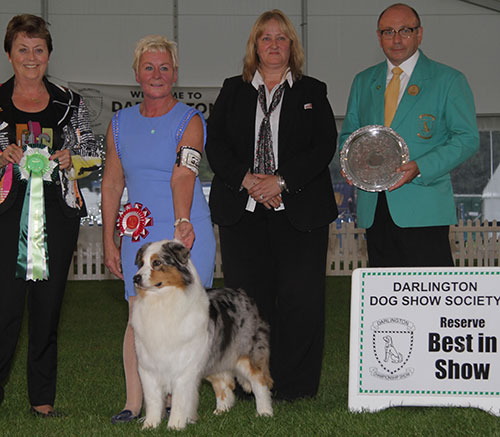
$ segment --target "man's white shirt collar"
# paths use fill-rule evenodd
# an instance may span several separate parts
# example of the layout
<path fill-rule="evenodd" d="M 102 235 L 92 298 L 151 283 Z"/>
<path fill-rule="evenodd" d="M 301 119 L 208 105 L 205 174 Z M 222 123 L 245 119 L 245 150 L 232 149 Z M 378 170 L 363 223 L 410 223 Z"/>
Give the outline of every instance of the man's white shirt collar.
<path fill-rule="evenodd" d="M 403 71 L 405 75 L 409 78 L 411 75 L 415 67 L 418 60 L 420 53 L 418 49 L 412 56 L 401 64 L 399 66 Z M 392 78 L 392 70 L 395 66 L 387 58 L 387 75 L 388 79 Z"/>

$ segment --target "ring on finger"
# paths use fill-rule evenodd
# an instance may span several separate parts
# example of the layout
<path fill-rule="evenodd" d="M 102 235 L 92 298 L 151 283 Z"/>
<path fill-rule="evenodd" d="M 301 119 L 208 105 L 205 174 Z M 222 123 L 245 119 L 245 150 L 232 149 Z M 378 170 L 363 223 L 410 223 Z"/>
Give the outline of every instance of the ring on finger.
<path fill-rule="evenodd" d="M 261 201 L 262 200 L 264 199 L 264 195 L 262 193 L 260 196 Z"/>

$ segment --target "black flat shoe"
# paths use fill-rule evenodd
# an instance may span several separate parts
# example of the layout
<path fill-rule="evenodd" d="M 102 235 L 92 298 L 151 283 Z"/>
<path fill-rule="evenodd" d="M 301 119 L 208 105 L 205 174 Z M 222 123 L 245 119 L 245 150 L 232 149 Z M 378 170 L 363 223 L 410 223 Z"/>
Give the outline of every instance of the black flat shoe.
<path fill-rule="evenodd" d="M 112 424 L 123 423 L 127 423 L 137 419 L 138 416 L 133 414 L 130 410 L 124 410 L 119 413 L 113 416 L 112 415 L 111 422 Z"/>
<path fill-rule="evenodd" d="M 37 410 L 33 407 L 30 407 L 30 412 L 33 416 L 37 417 L 46 418 L 56 418 L 65 417 L 65 414 L 63 413 L 52 410 L 47 413 L 44 413 Z"/>

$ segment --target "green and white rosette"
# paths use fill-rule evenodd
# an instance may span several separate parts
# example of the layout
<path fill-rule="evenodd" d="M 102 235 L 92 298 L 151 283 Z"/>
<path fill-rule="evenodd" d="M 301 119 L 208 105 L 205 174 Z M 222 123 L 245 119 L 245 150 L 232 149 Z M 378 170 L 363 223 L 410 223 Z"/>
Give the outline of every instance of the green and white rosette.
<path fill-rule="evenodd" d="M 57 166 L 56 162 L 49 159 L 51 155 L 46 146 L 35 144 L 27 145 L 24 155 L 19 164 L 21 179 L 27 180 L 27 186 L 21 215 L 16 274 L 16 278 L 35 281 L 49 279 L 47 237 L 45 223 L 45 207 L 43 181 L 52 181 L 52 174 Z"/>

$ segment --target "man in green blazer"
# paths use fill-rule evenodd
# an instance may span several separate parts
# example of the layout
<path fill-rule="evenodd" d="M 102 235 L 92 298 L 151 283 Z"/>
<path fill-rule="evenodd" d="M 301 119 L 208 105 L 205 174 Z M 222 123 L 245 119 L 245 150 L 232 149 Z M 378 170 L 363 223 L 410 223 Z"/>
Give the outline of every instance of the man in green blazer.
<path fill-rule="evenodd" d="M 384 125 L 384 96 L 387 86 L 393 77 L 393 67 L 401 68 L 398 103 L 394 118 L 386 124 L 396 131 L 407 143 L 411 160 L 397 170 L 403 174 L 402 179 L 386 192 L 374 193 L 358 189 L 357 206 L 358 227 L 367 228 L 369 266 L 376 267 L 453 266 L 448 236 L 449 225 L 457 223 L 450 172 L 476 152 L 479 145 L 479 141 L 473 97 L 465 76 L 458 71 L 429 59 L 418 48 L 422 40 L 423 31 L 417 11 L 407 5 L 399 3 L 384 9 L 378 20 L 377 36 L 387 60 L 363 71 L 356 76 L 352 85 L 347 111 L 339 139 L 340 148 L 351 133 L 365 125 Z"/>

